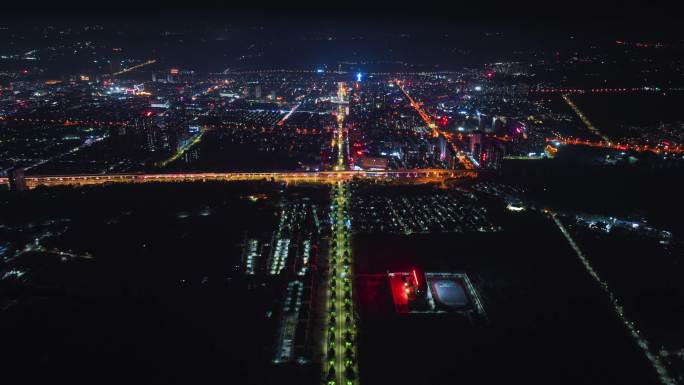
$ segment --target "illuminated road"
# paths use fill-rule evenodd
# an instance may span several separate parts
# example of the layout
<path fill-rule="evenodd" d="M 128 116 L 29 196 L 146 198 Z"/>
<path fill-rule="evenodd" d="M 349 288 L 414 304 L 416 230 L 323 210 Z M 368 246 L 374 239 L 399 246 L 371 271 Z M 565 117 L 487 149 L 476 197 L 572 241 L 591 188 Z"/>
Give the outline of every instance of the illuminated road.
<path fill-rule="evenodd" d="M 188 141 L 188 143 L 183 146 L 172 156 L 168 159 L 160 163 L 156 166 L 163 167 L 176 160 L 182 156 L 190 149 L 196 145 L 200 142 L 205 132 L 204 128 L 203 130 L 198 133 Z"/>
<path fill-rule="evenodd" d="M 548 138 L 546 142 L 556 142 L 567 145 L 583 145 L 593 147 L 607 148 L 624 151 L 629 151 L 661 153 L 672 153 L 679 154 L 684 153 L 684 149 L 679 145 L 671 145 L 667 144 L 662 146 L 636 145 L 606 142 L 594 142 L 587 140 L 583 140 L 575 138 Z"/>
<path fill-rule="evenodd" d="M 353 264 L 352 249 L 350 245 L 350 231 L 351 225 L 348 212 L 349 192 L 348 184 L 339 180 L 333 187 L 333 199 L 331 216 L 332 224 L 331 232 L 332 236 L 329 263 L 327 305 L 327 323 L 324 352 L 326 359 L 323 366 L 325 382 L 329 385 L 351 385 L 358 384 L 358 374 L 356 340 L 357 335 L 355 309 L 352 292 L 353 284 Z"/>
<path fill-rule="evenodd" d="M 603 88 L 592 88 L 588 89 L 578 88 L 548 88 L 534 89 L 530 90 L 531 94 L 549 93 L 552 94 L 577 94 L 594 93 L 603 94 L 608 93 L 612 94 L 617 93 L 626 93 L 649 92 L 660 92 L 662 88 L 656 87 L 650 87 L 647 86 L 643 87 L 625 87 Z M 661 91 L 673 90 L 674 91 L 678 90 L 678 88 L 670 88 Z"/>
<path fill-rule="evenodd" d="M 608 298 L 616 315 L 626 327 L 632 338 L 637 344 L 658 374 L 660 382 L 664 385 L 675 385 L 677 382 L 668 373 L 658 354 L 651 352 L 649 341 L 645 337 L 638 328 L 634 321 L 628 319 L 624 313 L 624 309 L 614 294 L 610 289 L 607 282 L 603 281 L 562 223 L 554 212 L 548 212 L 554 222 L 575 252 L 580 261 L 594 281 L 597 282 L 601 289 Z"/>
<path fill-rule="evenodd" d="M 396 80 L 395 83 L 409 101 L 411 106 L 415 109 L 421 118 L 432 131 L 432 136 L 435 137 L 444 136 L 447 140 L 452 148 L 458 159 L 465 169 L 470 170 L 475 168 L 473 164 L 463 152 L 458 149 L 454 142 L 453 135 L 449 133 L 439 129 L 437 125 L 432 120 L 428 114 L 424 111 L 417 101 L 415 101 L 403 87 L 400 80 Z"/>
<path fill-rule="evenodd" d="M 579 145 L 617 150 L 622 151 L 651 152 L 659 154 L 664 153 L 680 154 L 684 153 L 684 148 L 681 144 L 671 143 L 668 141 L 662 141 L 660 145 L 655 146 L 646 144 L 617 143 L 601 141 L 591 141 L 587 139 L 582 139 L 570 137 L 558 137 L 545 138 L 546 142 L 557 146 L 558 144 L 569 145 Z M 491 137 L 501 141 L 509 142 L 513 140 L 513 137 L 507 135 L 501 136 L 496 136 L 488 135 Z M 526 158 L 529 159 L 530 157 L 521 156 L 520 159 Z M 511 156 L 506 156 L 506 158 L 514 158 Z"/>
<path fill-rule="evenodd" d="M 339 82 L 336 103 L 338 104 L 337 108 L 336 117 L 337 124 L 331 144 L 331 154 L 337 154 L 337 161 L 334 170 L 344 170 L 348 168 L 346 160 L 348 152 L 348 139 L 345 133 L 345 122 L 348 106 L 348 96 L 346 86 L 344 82 Z"/>
<path fill-rule="evenodd" d="M 337 117 L 338 124 L 335 135 L 336 139 L 335 138 L 337 157 L 337 163 L 334 170 L 346 170 L 345 153 L 345 146 L 346 138 L 344 134 L 344 113 L 338 114 Z"/>
<path fill-rule="evenodd" d="M 284 125 L 285 121 L 300 107 L 302 103 L 298 103 L 279 121 L 277 123 L 278 126 L 280 126 Z"/>
<path fill-rule="evenodd" d="M 591 132 L 600 137 L 606 142 L 610 145 L 610 139 L 599 131 L 589 120 L 582 112 L 574 103 L 566 93 L 562 97 L 564 100 L 571 108 Z"/>
<path fill-rule="evenodd" d="M 273 181 L 291 183 L 315 183 L 332 184 L 341 181 L 349 181 L 357 179 L 395 181 L 401 183 L 416 183 L 441 182 L 446 179 L 459 178 L 475 178 L 479 171 L 469 170 L 423 169 L 392 171 L 361 171 L 353 170 L 306 172 L 239 172 L 217 173 L 173 173 L 151 174 L 91 174 L 36 176 L 27 176 L 25 179 L 27 187 L 32 188 L 40 186 L 69 186 L 94 185 L 120 183 L 145 183 L 178 182 L 227 181 Z M 0 178 L 0 184 L 8 184 L 8 178 Z"/>
<path fill-rule="evenodd" d="M 440 131 L 430 117 L 422 108 L 419 103 L 415 101 L 403 87 L 400 80 L 395 80 L 396 84 L 406 97 L 409 101 L 411 106 L 415 109 L 421 118 L 425 123 L 432 131 L 432 137 L 438 137 L 441 132 Z"/>
<path fill-rule="evenodd" d="M 111 77 L 114 77 L 143 67 L 152 64 L 156 63 L 156 59 L 152 59 L 142 63 L 122 70 L 114 73 L 110 74 Z"/>
<path fill-rule="evenodd" d="M 66 118 L 53 119 L 33 118 L 5 116 L 0 116 L 0 121 L 6 121 L 28 123 L 60 124 L 66 126 L 74 126 L 78 125 L 89 126 L 129 126 L 133 124 L 128 121 L 106 121 L 90 120 L 70 119 Z"/>
<path fill-rule="evenodd" d="M 327 283 L 326 307 L 327 311 L 327 322 L 323 352 L 325 359 L 322 366 L 324 371 L 323 376 L 325 383 L 329 385 L 353 385 L 358 384 L 358 373 L 356 343 L 357 331 L 354 301 L 352 296 L 353 278 L 352 268 L 353 266 L 352 249 L 350 245 L 350 235 L 351 225 L 348 208 L 349 200 L 349 186 L 346 180 L 341 179 L 336 181 L 332 188 L 331 223 L 331 237 Z M 347 106 L 347 92 L 344 82 L 339 82 L 338 87 L 338 99 L 337 124 L 333 142 L 333 150 L 337 150 L 336 170 L 347 170 L 348 141 L 345 135 L 345 121 Z M 342 175 L 346 175 L 349 171 L 343 171 Z"/>

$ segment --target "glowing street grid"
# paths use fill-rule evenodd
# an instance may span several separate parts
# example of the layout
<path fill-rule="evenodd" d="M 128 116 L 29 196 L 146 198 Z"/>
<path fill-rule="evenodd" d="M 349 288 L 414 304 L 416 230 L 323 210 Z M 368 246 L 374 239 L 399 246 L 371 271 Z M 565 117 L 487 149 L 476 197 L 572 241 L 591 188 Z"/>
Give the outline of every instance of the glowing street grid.
<path fill-rule="evenodd" d="M 349 385 L 358 384 L 358 375 L 356 345 L 355 341 L 357 332 L 352 294 L 352 268 L 351 249 L 349 241 L 351 222 L 349 221 L 348 200 L 349 190 L 347 184 L 340 182 L 333 189 L 333 199 L 331 216 L 332 222 L 332 238 L 330 247 L 329 272 L 327 296 L 327 305 L 328 312 L 325 342 L 325 362 L 323 366 L 325 373 L 325 383 L 329 385 Z"/>

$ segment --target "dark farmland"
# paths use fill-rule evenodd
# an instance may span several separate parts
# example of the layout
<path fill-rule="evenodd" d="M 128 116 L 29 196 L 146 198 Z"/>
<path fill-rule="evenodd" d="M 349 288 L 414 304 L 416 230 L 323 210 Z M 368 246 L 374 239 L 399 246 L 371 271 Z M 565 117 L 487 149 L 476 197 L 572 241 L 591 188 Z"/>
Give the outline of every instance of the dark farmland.
<path fill-rule="evenodd" d="M 364 381 L 405 384 L 457 382 L 476 383 L 520 382 L 532 384 L 649 384 L 658 382 L 655 373 L 612 311 L 609 303 L 584 270 L 571 249 L 551 221 L 538 214 L 504 215 L 499 219 L 504 228 L 502 233 L 401 236 L 372 236 L 355 238 L 354 245 L 357 264 L 361 324 L 360 366 Z M 368 274 L 380 274 L 390 270 L 398 271 L 416 266 L 427 271 L 465 271 L 470 275 L 484 299 L 490 322 L 473 325 L 458 315 L 410 315 L 402 317 L 393 314 L 387 287 L 382 279 Z"/>
<path fill-rule="evenodd" d="M 270 233 L 277 222 L 277 203 L 283 192 L 282 186 L 274 183 L 199 183 L 195 184 L 121 185 L 100 187 L 37 189 L 24 194 L 6 195 L 3 204 L 3 234 L 10 236 L 12 227 L 33 223 L 37 227 L 55 220 L 67 224 L 64 232 L 45 241 L 46 249 L 72 250 L 74 254 L 92 253 L 92 258 L 62 258 L 49 252 L 37 251 L 26 253 L 10 262 L 13 267 L 29 272 L 20 281 L 3 280 L 0 326 L 4 332 L 3 347 L 4 364 L 13 370 L 5 375 L 6 383 L 57 381 L 75 384 L 97 383 L 116 384 L 127 382 L 155 384 L 207 383 L 220 379 L 245 384 L 266 384 L 276 378 L 271 363 L 277 316 L 270 316 L 280 299 L 282 281 L 265 278 L 263 284 L 245 280 L 240 271 L 241 243 L 247 231 L 251 234 Z M 266 194 L 266 200 L 254 203 L 245 197 L 255 193 Z"/>

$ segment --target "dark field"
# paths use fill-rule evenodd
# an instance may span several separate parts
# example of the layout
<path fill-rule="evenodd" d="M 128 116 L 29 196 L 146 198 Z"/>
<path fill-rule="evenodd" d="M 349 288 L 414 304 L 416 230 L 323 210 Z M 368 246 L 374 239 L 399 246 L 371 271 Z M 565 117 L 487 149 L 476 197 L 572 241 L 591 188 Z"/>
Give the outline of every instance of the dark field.
<path fill-rule="evenodd" d="M 611 138 L 617 138 L 631 135 L 626 127 L 631 125 L 639 126 L 644 129 L 654 131 L 662 123 L 669 123 L 681 121 L 681 107 L 684 102 L 684 94 L 680 91 L 669 93 L 656 92 L 650 93 L 645 92 L 639 93 L 615 94 L 589 94 L 574 96 L 572 98 L 580 109 L 599 130 Z"/>
<path fill-rule="evenodd" d="M 558 156 L 553 160 L 531 161 L 506 161 L 503 166 L 504 174 L 503 181 L 526 187 L 530 191 L 526 198 L 543 207 L 550 207 L 561 211 L 593 213 L 635 219 L 643 218 L 656 227 L 667 229 L 680 236 L 684 234 L 684 224 L 679 217 L 677 208 L 681 206 L 681 198 L 684 194 L 684 185 L 678 182 L 684 177 L 684 162 L 656 161 L 646 154 L 633 165 L 601 166 L 592 160 L 605 156 L 606 150 L 574 146 L 564 146 L 560 151 Z"/>
<path fill-rule="evenodd" d="M 684 245 L 678 239 L 670 239 L 661 243 L 661 239 L 639 235 L 635 232 L 616 228 L 607 233 L 601 230 L 591 230 L 573 223 L 570 227 L 574 237 L 594 268 L 615 294 L 624 308 L 626 316 L 635 321 L 651 344 L 659 350 L 661 347 L 670 352 L 678 351 L 684 342 L 684 304 L 678 300 L 684 293 L 681 277 L 684 270 Z M 681 374 L 684 370 L 684 358 L 673 356 L 670 366 L 674 368 L 673 372 Z M 566 222 L 572 223 L 572 219 L 566 218 Z"/>
<path fill-rule="evenodd" d="M 66 188 L 40 189 L 24 194 L 3 196 L 2 211 L 3 236 L 13 242 L 12 250 L 31 238 L 17 233 L 36 232 L 43 227 L 60 234 L 43 240 L 44 249 L 25 253 L 5 266 L 28 272 L 19 279 L 2 280 L 0 327 L 3 331 L 3 367 L 12 369 L 4 373 L 4 383 L 37 383 L 48 381 L 77 384 L 104 383 L 130 383 L 166 384 L 210 383 L 220 379 L 229 383 L 266 384 L 277 378 L 271 363 L 282 282 L 277 278 L 263 278 L 263 283 L 247 280 L 240 272 L 241 244 L 246 233 L 256 236 L 272 231 L 277 221 L 277 204 L 284 195 L 306 193 L 302 191 L 282 190 L 280 185 L 263 183 L 131 185 L 70 189 Z M 266 194 L 266 200 L 253 202 L 245 197 L 256 192 Z M 78 255 L 74 257 L 55 255 L 54 248 Z M 30 223 L 21 230 L 11 230 Z"/>
<path fill-rule="evenodd" d="M 658 382 L 655 373 L 612 311 L 608 302 L 580 264 L 574 253 L 551 221 L 536 214 L 502 215 L 499 219 L 504 228 L 502 233 L 450 235 L 356 237 L 354 243 L 358 279 L 361 319 L 360 369 L 365 382 L 407 384 L 461 382 L 469 383 L 588 384 L 649 384 Z M 387 284 L 380 276 L 363 276 L 401 270 L 416 266 L 427 271 L 465 271 L 470 275 L 483 298 L 489 321 L 473 324 L 458 315 L 393 315 Z"/>

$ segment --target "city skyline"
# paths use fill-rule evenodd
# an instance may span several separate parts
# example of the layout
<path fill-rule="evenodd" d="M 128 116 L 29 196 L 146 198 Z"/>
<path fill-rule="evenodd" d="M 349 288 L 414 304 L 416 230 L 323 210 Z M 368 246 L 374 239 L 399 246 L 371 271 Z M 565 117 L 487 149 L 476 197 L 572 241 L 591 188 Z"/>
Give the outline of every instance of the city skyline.
<path fill-rule="evenodd" d="M 586 8 L 574 3 L 572 13 L 512 3 L 500 8 L 470 3 L 452 10 L 437 4 L 300 4 L 263 10 L 219 2 L 191 6 L 159 3 L 130 7 L 124 2 L 103 14 L 79 2 L 30 12 L 17 5 L 0 19 L 0 326 L 7 332 L 3 377 L 6 383 L 60 381 L 75 383 L 206 383 L 347 385 L 523 382 L 533 384 L 684 384 L 683 293 L 684 225 L 680 219 L 684 157 L 684 36 L 678 24 L 657 16 L 663 8 Z M 574 14 L 591 14 L 580 22 Z"/>

